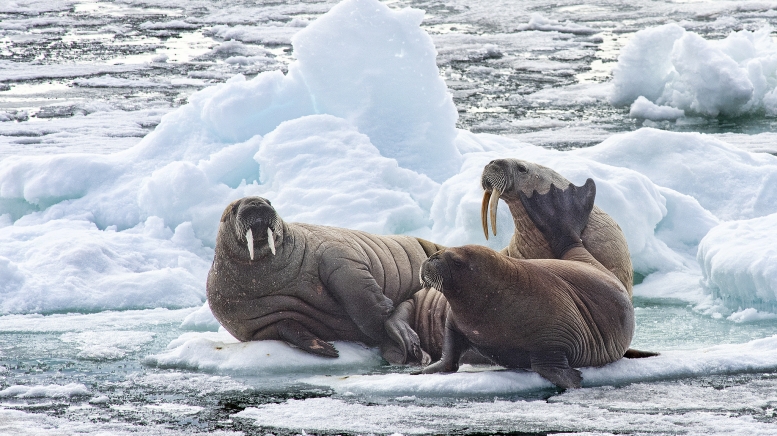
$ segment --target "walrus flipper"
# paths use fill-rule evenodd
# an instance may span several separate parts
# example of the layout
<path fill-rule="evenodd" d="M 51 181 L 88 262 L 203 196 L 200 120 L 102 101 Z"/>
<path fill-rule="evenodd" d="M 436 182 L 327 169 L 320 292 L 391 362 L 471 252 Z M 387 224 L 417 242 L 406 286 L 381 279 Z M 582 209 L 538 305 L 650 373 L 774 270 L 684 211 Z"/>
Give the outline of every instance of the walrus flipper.
<path fill-rule="evenodd" d="M 566 389 L 581 387 L 582 376 L 580 371 L 569 366 L 568 360 L 566 354 L 562 352 L 548 352 L 539 353 L 532 352 L 530 356 L 531 362 L 531 369 L 557 386 Z"/>
<path fill-rule="evenodd" d="M 339 357 L 339 353 L 333 345 L 321 339 L 312 333 L 300 323 L 291 319 L 285 319 L 276 324 L 277 333 L 281 339 L 307 352 L 325 357 Z"/>
<path fill-rule="evenodd" d="M 632 359 L 637 358 L 643 358 L 652 357 L 660 355 L 660 353 L 656 352 L 645 351 L 633 349 L 629 348 L 624 354 L 624 358 Z"/>
<path fill-rule="evenodd" d="M 520 199 L 529 217 L 546 238 L 556 258 L 562 258 L 563 254 L 573 247 L 582 245 L 581 234 L 588 222 L 589 216 L 593 208 L 596 191 L 595 182 L 589 178 L 583 186 L 578 187 L 570 183 L 566 189 L 561 189 L 552 184 L 549 191 L 545 194 L 540 194 L 535 190 L 531 197 L 527 197 L 523 192 L 519 192 Z"/>
<path fill-rule="evenodd" d="M 443 341 L 442 354 L 440 360 L 424 368 L 421 373 L 425 374 L 440 373 L 438 372 L 448 373 L 458 371 L 461 356 L 470 348 L 470 343 L 466 336 L 455 327 L 450 307 L 447 314 L 444 337 Z"/>
<path fill-rule="evenodd" d="M 381 354 L 390 364 L 416 364 L 427 365 L 431 362 L 431 358 L 421 347 L 420 339 L 418 335 L 411 327 L 408 322 L 412 319 L 415 309 L 413 299 L 405 301 L 398 305 L 391 317 L 385 323 L 385 329 L 390 339 L 381 344 Z"/>

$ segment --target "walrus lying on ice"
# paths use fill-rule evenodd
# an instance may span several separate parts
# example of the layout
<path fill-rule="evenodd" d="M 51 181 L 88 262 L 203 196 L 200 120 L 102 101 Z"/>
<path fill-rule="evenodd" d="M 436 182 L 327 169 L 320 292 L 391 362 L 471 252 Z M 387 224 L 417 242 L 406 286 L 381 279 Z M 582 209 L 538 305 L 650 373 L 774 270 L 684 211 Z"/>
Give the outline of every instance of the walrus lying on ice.
<path fill-rule="evenodd" d="M 588 221 L 594 203 L 595 187 L 593 180 L 589 179 L 580 189 L 571 184 L 563 191 L 551 185 L 546 195 L 536 192 L 529 198 L 520 191 L 517 196 L 528 216 L 544 237 L 555 259 L 517 259 L 506 256 L 485 247 L 472 245 L 444 249 L 431 256 L 422 266 L 421 276 L 425 286 L 441 290 L 450 305 L 446 321 L 441 360 L 423 369 L 424 373 L 453 372 L 458 369 L 460 355 L 471 347 L 496 363 L 509 368 L 530 368 L 561 388 L 580 388 L 581 374 L 575 367 L 600 366 L 620 359 L 629 347 L 635 328 L 634 312 L 629 293 L 618 278 L 591 255 L 580 236 Z"/>
<path fill-rule="evenodd" d="M 496 159 L 485 166 L 481 178 L 481 183 L 484 193 L 481 211 L 482 225 L 487 240 L 489 236 L 488 227 L 488 215 L 490 215 L 491 225 L 494 236 L 497 232 L 496 221 L 497 204 L 500 198 L 506 202 L 514 219 L 515 229 L 510 244 L 501 252 L 511 257 L 522 259 L 549 259 L 554 258 L 548 243 L 529 217 L 520 199 L 520 194 L 531 195 L 535 190 L 541 194 L 547 193 L 552 184 L 558 187 L 571 184 L 568 180 L 552 169 L 533 163 L 516 159 Z M 581 234 L 583 244 L 590 254 L 619 279 L 631 298 L 633 283 L 633 271 L 626 239 L 618 224 L 605 212 L 594 205 L 587 224 Z"/>
<path fill-rule="evenodd" d="M 284 222 L 265 198 L 247 197 L 231 203 L 223 212 L 216 243 L 214 261 L 207 279 L 207 298 L 214 316 L 234 337 L 242 341 L 270 339 L 285 341 L 306 351 L 323 356 L 338 357 L 337 351 L 327 340 L 359 341 L 372 346 L 380 346 L 384 357 L 391 363 L 427 363 L 431 360 L 421 349 L 418 336 L 402 317 L 390 317 L 396 305 L 411 298 L 421 287 L 419 268 L 426 258 L 443 247 L 421 239 L 407 236 L 378 236 L 360 231 L 306 224 Z"/>

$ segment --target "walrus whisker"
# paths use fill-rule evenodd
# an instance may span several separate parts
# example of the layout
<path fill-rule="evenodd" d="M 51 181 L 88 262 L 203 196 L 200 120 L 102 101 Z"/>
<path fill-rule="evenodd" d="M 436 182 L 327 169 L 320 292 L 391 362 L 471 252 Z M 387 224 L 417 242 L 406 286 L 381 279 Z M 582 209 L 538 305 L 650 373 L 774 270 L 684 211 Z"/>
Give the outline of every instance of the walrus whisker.
<path fill-rule="evenodd" d="M 268 240 L 268 244 L 271 251 L 274 256 L 276 253 L 275 243 L 274 238 L 273 231 L 271 227 L 267 227 Z"/>
<path fill-rule="evenodd" d="M 490 190 L 486 190 L 483 197 L 481 209 L 481 217 L 483 229 L 485 236 L 486 240 L 489 239 L 487 210 L 492 193 Z"/>
<path fill-rule="evenodd" d="M 491 196 L 490 203 L 490 215 L 492 231 L 494 236 L 498 235 L 497 234 L 497 209 L 499 200 L 501 193 L 497 188 L 494 188 Z"/>
<path fill-rule="evenodd" d="M 254 247 L 253 234 L 251 229 L 249 228 L 247 232 L 246 231 L 246 236 L 247 244 L 251 260 L 254 260 Z"/>

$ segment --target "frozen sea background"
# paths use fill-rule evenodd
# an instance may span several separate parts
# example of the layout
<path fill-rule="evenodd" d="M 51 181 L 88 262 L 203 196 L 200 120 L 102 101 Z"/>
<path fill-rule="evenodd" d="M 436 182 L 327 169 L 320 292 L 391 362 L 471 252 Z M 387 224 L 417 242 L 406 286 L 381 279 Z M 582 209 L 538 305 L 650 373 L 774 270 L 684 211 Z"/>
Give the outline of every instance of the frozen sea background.
<path fill-rule="evenodd" d="M 635 2 L 390 1 L 348 1 L 324 16 L 338 2 L 121 1 L 13 0 L 0 3 L 0 304 L 0 434 L 12 434 L 375 433 L 775 434 L 777 428 L 777 167 L 775 128 L 777 111 L 777 46 L 771 27 L 777 20 L 777 2 Z M 457 375 L 410 376 L 409 369 L 385 366 L 375 351 L 356 344 L 338 343 L 339 360 L 321 360 L 275 342 L 239 344 L 217 327 L 204 304 L 204 278 L 209 268 L 217 220 L 228 201 L 249 194 L 269 197 L 284 219 L 422 236 L 443 244 L 486 243 L 479 227 L 479 172 L 490 159 L 509 156 L 547 164 L 577 183 L 593 176 L 599 189 L 597 204 L 617 220 L 627 235 L 638 283 L 634 288 L 637 324 L 633 347 L 663 352 L 660 357 L 583 369 L 584 389 L 562 393 L 534 374 L 470 366 Z M 504 247 L 512 225 L 503 206 L 492 248 Z"/>

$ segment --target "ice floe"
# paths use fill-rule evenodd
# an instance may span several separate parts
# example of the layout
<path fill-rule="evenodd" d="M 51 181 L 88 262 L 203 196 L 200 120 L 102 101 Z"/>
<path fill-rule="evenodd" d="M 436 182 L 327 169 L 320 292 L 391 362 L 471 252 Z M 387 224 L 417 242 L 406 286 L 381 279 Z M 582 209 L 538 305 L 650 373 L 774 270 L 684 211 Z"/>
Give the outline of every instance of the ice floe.
<path fill-rule="evenodd" d="M 707 116 L 736 116 L 755 113 L 777 114 L 777 46 L 771 38 L 771 28 L 766 26 L 756 31 L 743 30 L 732 33 L 722 40 L 709 40 L 694 32 L 686 30 L 676 24 L 667 24 L 638 31 L 622 50 L 618 58 L 618 63 L 613 70 L 613 92 L 610 98 L 614 105 L 631 105 L 641 96 L 653 103 Z M 664 109 L 661 114 L 667 114 L 669 109 Z"/>

